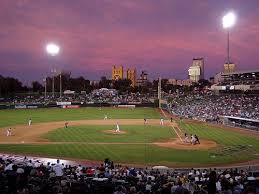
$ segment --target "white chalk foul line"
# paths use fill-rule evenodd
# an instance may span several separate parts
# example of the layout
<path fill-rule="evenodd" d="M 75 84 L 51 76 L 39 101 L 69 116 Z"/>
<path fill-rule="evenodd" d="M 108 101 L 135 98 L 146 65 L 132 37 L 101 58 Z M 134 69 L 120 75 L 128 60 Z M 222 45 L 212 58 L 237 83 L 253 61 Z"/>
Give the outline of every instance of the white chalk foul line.
<path fill-rule="evenodd" d="M 178 133 L 176 129 L 172 126 L 173 129 L 176 134 L 181 141 L 182 143 L 183 141 L 181 137 Z"/>
<path fill-rule="evenodd" d="M 174 126 L 172 124 L 171 126 L 178 137 L 178 139 L 179 137 L 182 143 L 183 141 L 181 137 L 178 133 Z M 165 118 L 169 119 L 168 118 L 167 116 L 164 112 L 163 109 L 160 109 Z M 182 131 L 178 126 L 177 129 L 180 131 L 178 132 L 182 132 Z"/>
<path fill-rule="evenodd" d="M 160 109 L 165 118 L 167 118 L 168 120 L 168 118 L 164 112 L 163 109 Z"/>

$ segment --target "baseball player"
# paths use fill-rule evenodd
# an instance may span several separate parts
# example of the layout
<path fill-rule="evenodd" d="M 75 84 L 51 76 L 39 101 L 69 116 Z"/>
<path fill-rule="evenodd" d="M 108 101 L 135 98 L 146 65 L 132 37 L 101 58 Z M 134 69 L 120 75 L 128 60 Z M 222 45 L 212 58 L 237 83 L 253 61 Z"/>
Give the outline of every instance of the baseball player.
<path fill-rule="evenodd" d="M 144 123 L 146 126 L 147 122 L 147 119 L 145 117 L 144 119 Z"/>
<path fill-rule="evenodd" d="M 106 114 L 104 116 L 104 120 L 107 120 L 108 118 Z"/>
<path fill-rule="evenodd" d="M 191 144 L 195 145 L 196 141 L 196 139 L 194 135 L 191 135 Z"/>
<path fill-rule="evenodd" d="M 162 117 L 160 120 L 160 125 L 164 125 L 164 119 Z"/>
<path fill-rule="evenodd" d="M 11 128 L 10 128 L 6 130 L 6 135 L 7 137 L 12 135 L 11 130 Z"/>
<path fill-rule="evenodd" d="M 184 139 L 185 143 L 189 143 L 189 138 L 186 132 L 184 135 L 185 137 L 185 141 Z"/>
<path fill-rule="evenodd" d="M 65 128 L 68 128 L 68 122 L 65 122 Z"/>
<path fill-rule="evenodd" d="M 31 126 L 32 122 L 32 120 L 33 119 L 29 118 L 28 123 L 29 126 Z"/>
<path fill-rule="evenodd" d="M 118 122 L 117 121 L 116 127 L 116 131 L 114 132 L 120 132 L 120 130 Z"/>
<path fill-rule="evenodd" d="M 195 137 L 195 145 L 196 143 L 200 144 L 200 143 L 199 139 L 197 135 L 193 136 Z"/>

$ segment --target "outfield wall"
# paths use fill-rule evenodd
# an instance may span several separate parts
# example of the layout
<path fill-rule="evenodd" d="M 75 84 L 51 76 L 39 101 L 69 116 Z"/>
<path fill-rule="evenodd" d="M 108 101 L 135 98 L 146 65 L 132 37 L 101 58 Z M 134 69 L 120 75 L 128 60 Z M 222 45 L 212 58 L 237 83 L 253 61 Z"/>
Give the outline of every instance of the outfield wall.
<path fill-rule="evenodd" d="M 146 107 L 155 108 L 155 107 L 154 103 L 136 104 L 118 103 L 111 104 L 107 103 L 93 103 L 89 104 L 81 103 L 71 103 L 67 104 L 58 103 L 54 104 L 24 104 L 10 105 L 0 104 L 0 110 L 7 109 L 27 109 L 46 108 L 71 108 L 90 107 L 121 107 L 119 106 L 128 107 L 126 106 L 133 107 L 131 106 L 140 107 Z"/>

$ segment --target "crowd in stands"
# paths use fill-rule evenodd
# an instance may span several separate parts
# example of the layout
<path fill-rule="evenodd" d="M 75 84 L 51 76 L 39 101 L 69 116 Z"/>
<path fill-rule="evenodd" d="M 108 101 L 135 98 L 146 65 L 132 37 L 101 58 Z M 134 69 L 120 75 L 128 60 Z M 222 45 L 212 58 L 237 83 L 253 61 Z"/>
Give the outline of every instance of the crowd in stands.
<path fill-rule="evenodd" d="M 174 97 L 171 106 L 172 113 L 178 115 L 189 118 L 205 121 L 218 121 L 220 116 L 229 116 L 245 118 L 259 120 L 259 96 L 254 96 L 231 94 L 217 95 L 210 93 L 206 94 L 179 95 Z"/>
<path fill-rule="evenodd" d="M 115 104 L 132 103 L 139 104 L 150 103 L 154 100 L 153 99 L 150 95 L 146 94 L 145 95 L 138 93 L 133 93 L 121 95 L 117 94 L 117 92 L 112 92 L 102 91 L 98 92 L 94 91 L 92 93 L 86 94 L 74 94 L 64 95 L 64 93 L 60 99 L 59 95 L 53 98 L 52 95 L 48 96 L 45 99 L 44 95 L 38 96 L 16 96 L 12 98 L 6 98 L 1 100 L 0 103 L 3 104 L 18 105 L 25 104 L 56 104 L 56 102 L 69 102 L 81 104 L 97 104 L 102 103 Z"/>
<path fill-rule="evenodd" d="M 161 194 L 193 194 L 204 193 L 212 194 L 216 193 L 223 194 L 257 194 L 259 191 L 259 185 L 258 183 L 259 173 L 255 171 L 252 172 L 248 169 L 210 169 L 198 170 L 200 169 L 178 170 L 168 169 L 163 171 L 156 169 L 140 169 L 124 167 L 119 165 L 115 165 L 109 159 L 105 159 L 102 164 L 95 166 L 67 165 L 61 164 L 59 160 L 54 163 L 44 163 L 39 160 L 30 160 L 25 157 L 21 162 L 4 157 L 0 159 L 0 193 L 15 194 L 99 194 Z"/>

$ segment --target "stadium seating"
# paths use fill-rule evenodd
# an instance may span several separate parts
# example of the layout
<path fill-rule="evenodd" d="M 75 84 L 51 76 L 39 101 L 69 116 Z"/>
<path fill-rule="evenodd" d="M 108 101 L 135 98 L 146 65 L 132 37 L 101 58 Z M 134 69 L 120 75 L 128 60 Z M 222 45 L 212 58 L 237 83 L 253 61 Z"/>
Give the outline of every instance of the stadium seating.
<path fill-rule="evenodd" d="M 107 194 L 114 193 L 118 194 L 149 193 L 169 194 L 192 193 L 224 193 L 247 194 L 258 193 L 259 184 L 258 183 L 259 173 L 255 171 L 253 172 L 248 169 L 206 169 L 202 170 L 196 169 L 189 169 L 177 170 L 169 169 L 165 170 L 143 169 L 132 168 L 115 165 L 107 158 L 101 165 L 90 166 L 70 165 L 60 164 L 59 160 L 53 164 L 49 162 L 45 163 L 39 160 L 32 161 L 24 157 L 23 160 L 16 160 L 16 157 L 2 155 L 0 161 L 0 193 L 34 194 L 38 193 L 51 194 L 73 194 L 77 193 L 84 194 L 103 193 Z"/>

